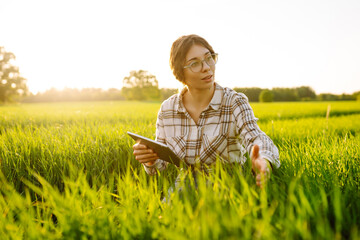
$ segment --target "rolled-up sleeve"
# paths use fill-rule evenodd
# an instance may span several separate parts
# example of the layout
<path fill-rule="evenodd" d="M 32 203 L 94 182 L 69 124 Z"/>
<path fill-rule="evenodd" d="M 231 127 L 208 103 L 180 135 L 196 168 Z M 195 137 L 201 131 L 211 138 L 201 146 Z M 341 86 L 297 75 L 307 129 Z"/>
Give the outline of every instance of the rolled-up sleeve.
<path fill-rule="evenodd" d="M 234 95 L 233 103 L 233 107 L 232 111 L 237 125 L 237 133 L 242 141 L 242 143 L 246 149 L 251 155 L 252 146 L 258 145 L 260 149 L 259 154 L 264 158 L 268 160 L 271 164 L 277 168 L 280 168 L 279 153 L 278 148 L 274 144 L 272 140 L 261 130 L 257 124 L 257 118 L 255 118 L 253 111 L 248 101 L 247 97 L 244 94 L 238 93 Z"/>

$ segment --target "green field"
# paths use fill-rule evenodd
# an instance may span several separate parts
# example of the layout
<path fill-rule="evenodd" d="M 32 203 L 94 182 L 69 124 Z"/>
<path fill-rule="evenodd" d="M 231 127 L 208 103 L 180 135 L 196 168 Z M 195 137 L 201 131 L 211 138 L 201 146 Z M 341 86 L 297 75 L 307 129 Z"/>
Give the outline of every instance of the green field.
<path fill-rule="evenodd" d="M 191 188 L 181 194 L 173 193 L 167 203 L 161 201 L 174 181 L 178 171 L 173 165 L 157 176 L 148 176 L 132 155 L 133 140 L 125 134 L 130 130 L 154 139 L 156 118 L 160 103 L 120 102 L 88 102 L 80 103 L 27 104 L 0 106 L 0 239 L 252 239 L 360 239 L 360 102 L 252 103 L 260 128 L 270 136 L 279 148 L 281 167 L 275 170 L 267 187 L 262 190 L 257 188 L 248 163 L 243 170 L 240 166 L 229 166 L 218 163 L 214 172 L 200 179 L 198 189 Z"/>

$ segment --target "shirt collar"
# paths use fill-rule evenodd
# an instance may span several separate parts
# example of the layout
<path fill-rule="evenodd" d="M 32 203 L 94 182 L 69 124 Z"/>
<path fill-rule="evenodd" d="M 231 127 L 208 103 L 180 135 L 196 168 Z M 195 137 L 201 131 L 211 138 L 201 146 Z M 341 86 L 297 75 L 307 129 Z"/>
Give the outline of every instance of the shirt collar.
<path fill-rule="evenodd" d="M 215 110 L 218 110 L 221 104 L 222 99 L 224 94 L 223 87 L 222 87 L 218 84 L 215 81 L 215 89 L 214 94 L 209 104 L 209 107 L 207 108 L 211 108 L 210 107 Z M 183 99 L 183 94 L 187 91 L 187 87 L 185 86 L 178 95 L 178 96 L 175 103 L 175 109 L 179 112 L 185 112 L 185 106 L 184 108 L 182 97 Z"/>
<path fill-rule="evenodd" d="M 219 84 L 215 83 L 215 89 L 213 97 L 209 104 L 209 107 L 211 107 L 215 110 L 218 110 L 221 104 L 223 97 L 224 93 L 223 89 Z"/>

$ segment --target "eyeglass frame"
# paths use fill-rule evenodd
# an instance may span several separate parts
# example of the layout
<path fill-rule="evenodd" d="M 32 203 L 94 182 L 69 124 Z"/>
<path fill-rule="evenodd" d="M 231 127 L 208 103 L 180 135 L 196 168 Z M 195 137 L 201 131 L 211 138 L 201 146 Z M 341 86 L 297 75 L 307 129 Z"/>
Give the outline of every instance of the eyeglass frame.
<path fill-rule="evenodd" d="M 216 59 L 216 60 L 214 64 L 212 65 L 209 64 L 206 60 L 207 59 L 200 60 L 201 66 L 200 71 L 197 71 L 200 72 L 204 65 L 204 62 L 206 62 L 206 63 L 209 67 L 212 66 L 216 65 L 218 58 L 218 53 L 211 53 L 211 55 L 213 58 L 213 60 L 215 55 Z M 195 73 L 198 73 L 196 72 L 194 72 L 191 67 L 191 65 L 195 62 L 192 62 L 192 63 L 183 67 L 184 69 L 189 68 L 190 68 L 191 71 Z"/>

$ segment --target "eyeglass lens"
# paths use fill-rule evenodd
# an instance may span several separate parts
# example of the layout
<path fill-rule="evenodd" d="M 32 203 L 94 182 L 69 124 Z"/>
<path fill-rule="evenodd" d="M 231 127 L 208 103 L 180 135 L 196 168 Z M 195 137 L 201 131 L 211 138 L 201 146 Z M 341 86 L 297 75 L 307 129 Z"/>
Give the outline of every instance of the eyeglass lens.
<path fill-rule="evenodd" d="M 217 60 L 217 54 L 212 54 L 210 55 L 209 55 L 203 60 L 196 61 L 191 64 L 190 67 L 193 72 L 200 72 L 203 67 L 205 61 L 208 66 L 212 66 L 216 64 Z"/>

